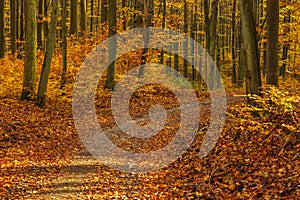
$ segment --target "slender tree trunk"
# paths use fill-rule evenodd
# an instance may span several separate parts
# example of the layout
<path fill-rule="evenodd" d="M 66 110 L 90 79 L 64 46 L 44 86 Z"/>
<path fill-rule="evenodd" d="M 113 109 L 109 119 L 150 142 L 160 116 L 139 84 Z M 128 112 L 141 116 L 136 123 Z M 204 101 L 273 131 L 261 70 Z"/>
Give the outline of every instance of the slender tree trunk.
<path fill-rule="evenodd" d="M 183 30 L 185 34 L 188 34 L 188 15 L 187 0 L 184 0 L 184 30 Z M 185 58 L 184 60 L 184 64 L 183 62 L 184 68 L 184 77 L 188 77 L 188 62 Z M 187 56 L 188 56 L 188 48 L 189 48 L 187 43 L 185 43 L 183 47 L 184 47 L 183 52 L 184 50 L 184 55 Z"/>
<path fill-rule="evenodd" d="M 23 49 L 23 44 L 19 41 L 23 41 L 23 30 L 24 32 L 23 26 L 24 14 L 23 16 L 24 10 L 24 4 L 23 0 L 19 0 L 21 1 L 17 1 L 17 40 L 20 42 L 17 42 L 17 46 L 18 52 L 17 56 L 18 58 L 22 58 L 22 54 L 21 53 Z"/>
<path fill-rule="evenodd" d="M 235 44 L 235 30 L 236 16 L 235 18 L 236 14 L 236 0 L 233 0 L 233 4 L 232 19 L 232 36 L 231 34 L 232 49 L 231 51 L 232 55 L 232 83 L 236 84 L 237 83 L 236 66 L 236 61 Z"/>
<path fill-rule="evenodd" d="M 39 0 L 38 2 L 38 6 L 37 27 L 37 42 L 38 48 L 42 48 L 40 49 L 44 50 L 44 19 L 45 3 L 45 0 Z"/>
<path fill-rule="evenodd" d="M 21 100 L 28 100 L 33 99 L 35 95 L 36 77 L 36 59 L 37 37 L 37 33 L 36 12 L 36 1 L 34 0 L 26 0 L 25 3 L 25 33 L 26 31 L 25 38 L 25 54 L 24 69 L 23 84 L 22 91 Z"/>
<path fill-rule="evenodd" d="M 78 0 L 71 0 L 71 11 L 70 22 L 71 20 L 70 29 L 70 35 L 75 35 L 73 34 L 77 35 L 78 19 L 78 10 L 77 12 L 78 4 Z"/>
<path fill-rule="evenodd" d="M 87 27 L 86 9 L 86 0 L 81 0 L 80 3 L 80 28 L 81 34 L 82 36 L 86 35 Z"/>
<path fill-rule="evenodd" d="M 204 17 L 205 25 L 204 29 L 206 36 L 206 48 L 209 53 L 210 53 L 210 27 L 209 29 L 210 25 L 210 21 L 209 17 L 210 9 L 209 10 L 210 6 L 210 1 L 208 0 L 204 0 Z"/>
<path fill-rule="evenodd" d="M 107 17 L 108 12 L 107 14 L 108 8 L 107 9 L 108 4 L 108 0 L 102 0 L 101 3 L 101 23 L 107 22 L 107 18 L 108 16 Z"/>
<path fill-rule="evenodd" d="M 47 18 L 48 18 L 48 11 L 50 6 L 49 3 L 50 5 L 50 0 L 45 0 L 44 5 L 44 17 Z M 44 20 L 44 38 L 47 38 L 48 37 L 49 27 L 48 27 L 49 25 L 48 20 Z M 44 41 L 44 46 L 46 42 L 47 41 Z"/>
<path fill-rule="evenodd" d="M 191 28 L 191 36 L 194 41 L 197 41 L 197 33 L 198 29 L 197 25 L 198 19 L 198 4 L 197 0 L 195 0 L 195 4 L 193 16 L 193 22 Z M 197 75 L 195 67 L 195 65 L 192 65 L 192 80 L 195 81 L 196 79 L 196 75 Z M 195 63 L 195 50 L 198 50 L 192 47 L 191 51 L 192 51 L 191 55 L 192 55 L 193 62 Z"/>
<path fill-rule="evenodd" d="M 242 27 L 241 22 L 239 19 L 238 28 L 238 40 L 237 45 L 238 49 L 240 49 L 239 55 L 238 68 L 238 78 L 237 76 L 238 82 L 238 86 L 239 88 L 243 87 L 243 85 L 245 77 L 245 64 L 244 51 L 242 35 Z"/>
<path fill-rule="evenodd" d="M 53 7 L 51 17 L 50 28 L 49 33 L 47 38 L 46 51 L 42 68 L 41 75 L 39 83 L 38 93 L 37 97 L 36 104 L 40 106 L 45 106 L 46 100 L 46 94 L 50 69 L 53 54 L 55 46 L 55 39 L 56 33 L 57 21 L 59 13 L 59 0 L 53 0 Z"/>
<path fill-rule="evenodd" d="M 11 5 L 10 3 L 11 13 L 11 32 L 10 34 L 11 38 L 10 36 L 11 42 L 11 49 L 12 55 L 15 55 L 17 47 L 16 45 L 17 29 L 17 15 L 16 11 L 17 7 L 17 3 L 16 0 L 12 0 L 10 1 Z"/>
<path fill-rule="evenodd" d="M 61 84 L 62 88 L 63 88 L 66 82 L 67 66 L 67 23 L 67 0 L 62 0 L 62 73 Z"/>
<path fill-rule="evenodd" d="M 210 55 L 215 62 L 217 62 L 217 53 L 218 37 L 217 32 L 218 14 L 218 6 L 219 0 L 213 0 L 212 3 L 211 7 L 209 28 L 210 30 L 210 43 L 209 47 L 210 51 L 209 50 Z M 210 88 L 214 88 L 215 86 L 215 84 L 214 84 L 216 81 L 214 77 L 215 77 L 215 71 L 213 70 L 209 72 L 210 74 L 210 79 L 211 77 L 214 81 L 210 82 L 214 85 L 209 86 Z"/>
<path fill-rule="evenodd" d="M 218 6 L 219 0 L 213 0 L 212 3 L 211 9 L 210 22 L 210 53 L 211 57 L 215 60 L 216 59 L 216 55 L 217 39 L 217 30 L 218 12 Z"/>
<path fill-rule="evenodd" d="M 122 0 L 122 7 L 123 11 L 122 9 L 123 21 L 123 30 L 127 30 L 127 13 L 126 8 L 127 10 L 126 1 L 127 0 Z"/>
<path fill-rule="evenodd" d="M 91 4 L 90 9 L 91 7 L 91 12 L 90 15 L 91 13 L 90 20 L 90 35 L 93 31 L 94 21 L 94 0 L 91 0 Z"/>
<path fill-rule="evenodd" d="M 107 69 L 107 75 L 106 84 L 106 88 L 111 89 L 113 89 L 115 85 L 115 77 L 116 61 L 117 41 L 115 37 L 114 39 L 110 40 L 109 43 L 109 60 L 113 60 L 113 61 L 109 66 Z M 109 0 L 108 7 L 108 27 L 109 33 L 108 37 L 111 37 L 117 34 L 117 7 L 116 9 L 117 4 L 116 0 Z"/>
<path fill-rule="evenodd" d="M 251 94 L 260 95 L 261 80 L 259 62 L 257 41 L 254 17 L 252 6 L 253 8 L 252 0 L 240 0 L 241 20 L 242 24 L 243 50 L 243 55 L 245 60 L 246 84 L 246 93 Z M 255 104 L 255 103 L 252 99 L 248 98 L 248 103 Z"/>
<path fill-rule="evenodd" d="M 139 0 L 137 6 L 137 7 L 139 11 L 142 10 L 144 14 L 140 15 L 137 16 L 137 26 L 140 27 L 146 27 L 144 26 L 151 27 L 152 25 L 152 17 L 154 13 L 154 0 L 149 0 L 143 1 Z M 146 56 L 148 49 L 146 48 L 145 47 L 148 46 L 149 40 L 150 40 L 149 36 L 150 38 L 149 32 L 148 34 L 146 30 L 144 33 L 144 47 L 142 54 L 141 59 L 141 66 L 139 72 L 138 77 L 143 77 L 144 73 L 144 65 L 146 62 L 147 57 Z"/>
<path fill-rule="evenodd" d="M 279 0 L 268 0 L 267 11 L 268 15 L 267 22 L 267 39 L 268 37 L 267 46 L 267 50 L 266 71 L 266 83 L 269 84 L 273 85 L 278 86 L 278 78 L 279 74 L 278 63 L 278 39 L 279 17 Z"/>
<path fill-rule="evenodd" d="M 4 16 L 5 12 L 4 14 L 5 6 L 5 2 L 6 1 L 2 0 L 0 2 L 0 58 L 4 58 L 6 49 L 5 34 L 5 20 Z"/>
<path fill-rule="evenodd" d="M 166 25 L 166 16 L 167 12 L 166 7 L 166 2 L 167 4 L 166 0 L 163 0 L 163 11 L 162 24 L 162 28 L 164 29 Z M 165 51 L 161 50 L 160 59 L 160 63 L 163 64 L 164 64 L 164 52 Z"/>

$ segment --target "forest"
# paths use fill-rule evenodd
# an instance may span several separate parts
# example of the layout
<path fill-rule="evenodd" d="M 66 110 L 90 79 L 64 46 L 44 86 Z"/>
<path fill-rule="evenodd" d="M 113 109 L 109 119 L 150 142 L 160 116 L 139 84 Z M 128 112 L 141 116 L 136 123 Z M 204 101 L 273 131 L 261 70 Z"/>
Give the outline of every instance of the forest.
<path fill-rule="evenodd" d="M 299 199 L 300 193 L 300 8 L 300 0 L 47 0 L 0 0 L 0 160 L 1 166 L 0 199 L 217 199 Z"/>

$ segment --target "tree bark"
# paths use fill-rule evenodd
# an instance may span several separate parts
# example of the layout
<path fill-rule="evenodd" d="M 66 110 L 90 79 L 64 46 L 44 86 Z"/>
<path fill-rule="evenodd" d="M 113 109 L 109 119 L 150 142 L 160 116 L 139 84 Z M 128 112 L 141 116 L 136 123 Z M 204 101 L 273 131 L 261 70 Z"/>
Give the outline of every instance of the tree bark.
<path fill-rule="evenodd" d="M 278 78 L 279 74 L 278 61 L 278 39 L 279 17 L 279 0 L 268 0 L 267 11 L 268 16 L 267 19 L 267 49 L 266 72 L 266 83 L 269 84 L 273 85 L 278 86 Z"/>
<path fill-rule="evenodd" d="M 117 42 L 116 38 L 111 38 L 111 39 L 109 42 L 109 60 L 113 60 L 113 62 L 111 63 L 107 69 L 107 75 L 106 84 L 106 88 L 111 89 L 113 89 L 115 85 L 115 78 L 116 60 Z M 108 27 L 109 33 L 108 37 L 111 37 L 117 34 L 117 15 L 116 0 L 109 0 L 108 7 Z"/>
<path fill-rule="evenodd" d="M 67 66 L 67 23 L 66 25 L 67 19 L 67 0 L 61 0 L 63 1 L 62 4 L 62 70 L 61 87 L 63 88 L 66 82 Z"/>
<path fill-rule="evenodd" d="M 187 0 L 184 0 L 184 30 L 183 30 L 186 35 L 188 34 L 188 15 Z M 184 64 L 183 62 L 184 70 L 184 77 L 188 77 L 188 62 L 185 58 L 184 60 Z M 187 43 L 185 43 L 183 50 L 184 51 L 184 55 L 187 56 L 188 56 L 188 48 L 189 48 Z"/>
<path fill-rule="evenodd" d="M 76 0 L 71 0 L 71 11 L 70 22 L 71 20 L 70 29 L 70 35 L 75 35 L 73 34 L 77 35 L 78 19 L 78 13 L 77 9 L 78 5 L 78 1 Z"/>
<path fill-rule="evenodd" d="M 255 23 L 253 12 L 253 7 L 252 0 L 241 0 L 240 3 L 241 17 L 242 27 L 243 49 L 245 67 L 246 89 L 246 93 L 251 95 L 255 94 L 256 95 L 260 95 L 261 80 L 260 73 L 259 61 L 258 52 L 258 47 L 256 34 Z M 248 103 L 255 105 L 255 103 L 252 98 L 248 98 Z"/>
<path fill-rule="evenodd" d="M 38 19 L 37 24 L 37 40 L 38 48 L 42 48 L 40 49 L 44 50 L 44 15 L 45 5 L 45 1 L 43 0 L 39 0 L 38 3 L 38 12 L 37 21 Z"/>
<path fill-rule="evenodd" d="M 235 31 L 236 15 L 236 1 L 238 0 L 233 0 L 233 4 L 232 19 L 232 33 L 231 37 L 232 47 L 231 54 L 232 52 L 232 83 L 236 84 L 237 83 L 236 62 L 236 54 L 235 50 L 236 52 L 235 45 Z"/>
<path fill-rule="evenodd" d="M 25 54 L 24 69 L 23 84 L 22 91 L 21 100 L 29 100 L 33 99 L 35 94 L 36 78 L 36 59 L 37 37 L 37 33 L 36 12 L 36 1 L 34 0 L 26 0 L 25 3 Z"/>
<path fill-rule="evenodd" d="M 59 7 L 58 9 L 59 1 L 60 0 L 53 0 L 53 8 L 51 16 L 50 28 L 49 33 L 47 38 L 46 51 L 42 68 L 41 75 L 39 83 L 38 94 L 36 102 L 37 105 L 41 106 L 45 106 L 46 102 L 46 94 L 50 69 L 53 54 L 55 46 L 55 39 L 56 33 L 57 21 L 59 13 Z"/>
<path fill-rule="evenodd" d="M 86 33 L 87 29 L 87 25 L 86 10 L 86 0 L 81 0 L 80 3 L 80 26 L 81 36 L 84 36 Z"/>
<path fill-rule="evenodd" d="M 5 21 L 4 14 L 5 2 L 6 1 L 2 0 L 0 2 L 0 58 L 4 58 L 5 54 L 6 47 L 4 46 L 6 46 L 5 37 Z"/>
<path fill-rule="evenodd" d="M 107 11 L 108 11 L 107 5 L 108 7 L 108 0 L 102 0 L 101 3 L 101 23 L 107 22 L 107 16 L 108 18 L 107 14 L 108 15 Z"/>
<path fill-rule="evenodd" d="M 10 1 L 11 5 L 10 3 L 11 13 L 11 31 L 10 35 L 11 43 L 11 49 L 12 55 L 15 55 L 17 47 L 16 45 L 17 29 L 17 11 L 16 13 L 17 6 L 17 2 L 16 0 L 12 0 Z"/>

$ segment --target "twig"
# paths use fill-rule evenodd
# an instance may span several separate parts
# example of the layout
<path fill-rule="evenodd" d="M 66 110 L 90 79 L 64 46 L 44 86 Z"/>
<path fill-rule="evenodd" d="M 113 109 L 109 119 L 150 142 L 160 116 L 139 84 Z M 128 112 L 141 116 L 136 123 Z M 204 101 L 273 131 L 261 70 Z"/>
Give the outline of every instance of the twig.
<path fill-rule="evenodd" d="M 216 167 L 215 168 L 211 173 L 209 178 L 209 182 L 208 185 L 210 189 L 211 190 L 212 190 L 211 185 L 211 179 L 213 175 L 213 174 L 218 168 L 218 166 Z"/>

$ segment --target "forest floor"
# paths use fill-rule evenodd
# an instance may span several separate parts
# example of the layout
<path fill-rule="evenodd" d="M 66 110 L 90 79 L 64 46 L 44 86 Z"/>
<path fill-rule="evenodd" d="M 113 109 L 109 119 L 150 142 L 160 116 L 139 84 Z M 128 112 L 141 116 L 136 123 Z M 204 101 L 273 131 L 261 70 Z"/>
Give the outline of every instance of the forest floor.
<path fill-rule="evenodd" d="M 225 82 L 227 98 L 227 105 L 225 125 L 214 149 L 204 158 L 199 159 L 199 151 L 209 125 L 211 109 L 209 91 L 196 91 L 198 99 L 201 106 L 199 124 L 199 130 L 193 142 L 185 153 L 174 162 L 156 172 L 142 173 L 124 173 L 104 165 L 95 159 L 85 148 L 75 128 L 72 112 L 72 86 L 79 67 L 91 47 L 87 44 L 85 48 L 80 48 L 76 45 L 68 52 L 69 56 L 68 82 L 63 91 L 60 87 L 61 62 L 60 55 L 54 58 L 49 80 L 47 96 L 47 105 L 42 108 L 29 101 L 20 101 L 22 82 L 23 63 L 20 59 L 8 58 L 1 60 L 0 77 L 0 159 L 1 166 L 0 187 L 0 199 L 12 200 L 17 199 L 299 199 L 300 193 L 300 89 L 300 83 L 293 79 L 281 80 L 279 90 L 264 88 L 264 98 L 257 99 L 258 107 L 250 107 L 245 103 L 244 89 L 238 89 Z M 159 103 L 171 108 L 178 106 L 172 93 L 156 88 L 146 88 L 133 96 L 131 114 L 134 119 L 147 116 L 150 105 Z M 97 93 L 96 106 L 98 120 L 102 128 L 111 128 L 115 125 L 114 120 L 110 107 L 111 92 L 103 90 Z M 143 146 L 150 151 L 154 148 L 162 148 L 174 135 L 179 125 L 180 121 L 170 125 L 165 133 Z M 43 57 L 39 54 L 37 74 L 40 72 Z M 138 61 L 132 59 L 134 55 L 129 55 L 132 66 L 138 66 Z M 122 64 L 117 70 L 118 72 L 126 70 Z M 174 118 L 172 112 L 169 118 Z"/>
<path fill-rule="evenodd" d="M 276 111 L 267 109 L 262 112 L 256 111 L 244 104 L 244 98 L 233 95 L 242 91 L 235 91 L 227 94 L 228 101 L 226 122 L 221 135 L 214 149 L 203 159 L 199 158 L 198 153 L 206 130 L 202 128 L 187 152 L 170 165 L 156 172 L 144 173 L 126 173 L 115 170 L 102 164 L 86 151 L 76 132 L 72 116 L 71 103 L 66 101 L 49 100 L 47 106 L 43 108 L 38 107 L 31 102 L 21 101 L 16 98 L 0 98 L 0 104 L 1 186 L 0 199 L 148 199 L 298 199 L 300 195 L 300 136 L 299 118 L 300 112 L 299 104 L 287 112 L 281 111 L 279 106 Z M 202 108 L 206 114 L 200 118 L 201 127 L 208 127 L 210 118 L 209 92 L 197 92 L 199 102 L 204 104 Z M 99 111 L 103 110 L 106 116 L 99 116 L 99 121 L 102 126 L 109 126 L 111 120 L 113 119 L 106 106 L 110 101 L 109 95 L 102 95 L 96 106 Z M 136 113 L 147 113 L 147 106 L 159 100 L 154 98 L 143 104 L 136 105 Z M 160 141 L 153 140 L 150 146 L 157 146 Z M 158 98 L 169 98 L 158 92 Z M 137 96 L 136 101 L 140 100 Z"/>

